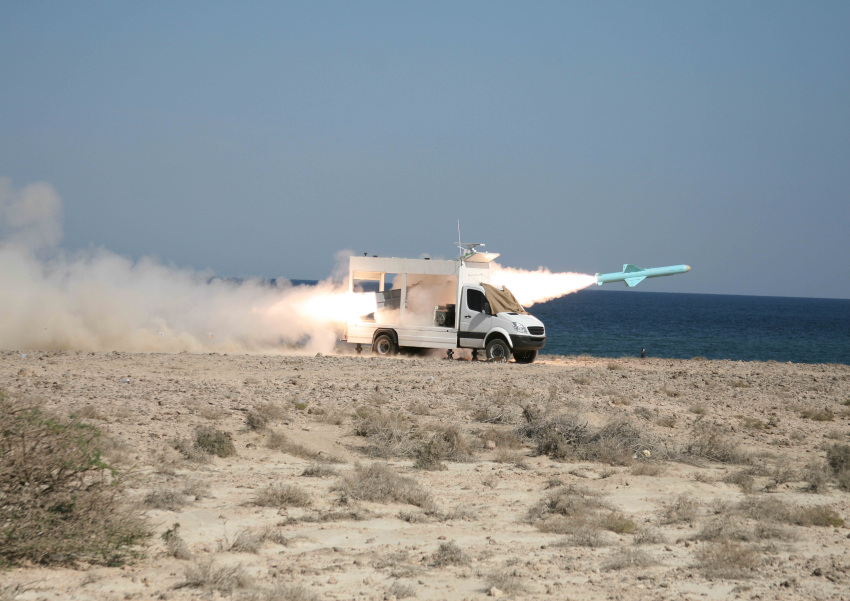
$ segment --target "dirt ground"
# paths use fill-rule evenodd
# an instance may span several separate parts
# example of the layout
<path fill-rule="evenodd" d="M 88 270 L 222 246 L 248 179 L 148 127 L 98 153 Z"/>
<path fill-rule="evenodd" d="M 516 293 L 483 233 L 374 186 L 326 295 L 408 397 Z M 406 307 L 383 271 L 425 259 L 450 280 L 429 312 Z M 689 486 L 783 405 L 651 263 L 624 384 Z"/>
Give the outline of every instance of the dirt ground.
<path fill-rule="evenodd" d="M 542 356 L 534 365 L 496 364 L 426 357 L 384 359 L 350 356 L 1 352 L 0 387 L 10 396 L 41 402 L 47 410 L 91 422 L 111 438 L 106 458 L 128 474 L 125 496 L 144 510 L 153 533 L 139 558 L 117 568 L 85 563 L 59 567 L 22 566 L 0 570 L 0 599 L 86 600 L 91 599 L 482 599 L 496 597 L 532 599 L 850 599 L 850 493 L 826 463 L 828 448 L 850 443 L 850 366 L 781 363 Z M 200 428 L 229 432 L 236 454 L 210 458 L 193 446 Z M 370 466 L 403 479 L 364 488 Z"/>

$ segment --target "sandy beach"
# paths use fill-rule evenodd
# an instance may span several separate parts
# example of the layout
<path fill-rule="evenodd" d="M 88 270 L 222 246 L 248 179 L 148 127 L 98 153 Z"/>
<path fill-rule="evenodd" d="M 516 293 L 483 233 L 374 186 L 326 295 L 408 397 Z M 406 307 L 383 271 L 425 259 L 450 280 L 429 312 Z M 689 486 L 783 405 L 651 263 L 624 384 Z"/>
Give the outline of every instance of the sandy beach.
<path fill-rule="evenodd" d="M 534 365 L 496 364 L 426 357 L 385 359 L 351 356 L 0 352 L 0 386 L 10 398 L 38 401 L 45 410 L 91 423 L 107 435 L 106 459 L 127 475 L 124 496 L 145 514 L 152 533 L 138 558 L 116 567 L 80 562 L 59 566 L 24 565 L 0 570 L 0 599 L 428 599 L 850 599 L 850 495 L 847 477 L 829 468 L 828 454 L 850 443 L 850 366 L 778 363 L 542 356 Z M 225 457 L 207 455 L 195 443 L 198 431 L 227 433 L 236 453 Z"/>

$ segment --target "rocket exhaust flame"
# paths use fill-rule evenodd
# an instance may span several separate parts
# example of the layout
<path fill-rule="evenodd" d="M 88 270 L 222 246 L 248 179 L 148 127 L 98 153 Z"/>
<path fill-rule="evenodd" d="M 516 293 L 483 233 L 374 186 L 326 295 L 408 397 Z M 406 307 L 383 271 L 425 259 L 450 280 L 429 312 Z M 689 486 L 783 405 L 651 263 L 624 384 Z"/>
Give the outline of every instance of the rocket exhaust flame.
<path fill-rule="evenodd" d="M 540 303 L 567 295 L 597 283 L 594 275 L 566 272 L 554 273 L 543 267 L 533 271 L 505 267 L 492 263 L 491 283 L 496 286 L 507 286 L 523 306 L 527 308 Z"/>

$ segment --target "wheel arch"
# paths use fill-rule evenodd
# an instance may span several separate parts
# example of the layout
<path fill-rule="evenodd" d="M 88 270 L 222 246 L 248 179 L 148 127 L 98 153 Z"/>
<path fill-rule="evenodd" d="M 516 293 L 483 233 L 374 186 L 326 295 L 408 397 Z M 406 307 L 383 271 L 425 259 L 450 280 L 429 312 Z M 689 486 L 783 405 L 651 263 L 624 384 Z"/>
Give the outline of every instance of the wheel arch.
<path fill-rule="evenodd" d="M 484 343 L 485 347 L 491 340 L 495 338 L 499 338 L 503 339 L 508 346 L 509 349 L 513 349 L 513 345 L 510 336 L 507 331 L 502 328 L 495 328 L 489 332 L 485 338 Z"/>
<path fill-rule="evenodd" d="M 399 347 L 398 338 L 398 334 L 394 329 L 390 328 L 379 328 L 373 333 L 372 342 L 373 346 L 378 337 L 383 334 L 389 335 L 398 349 L 398 345 Z"/>

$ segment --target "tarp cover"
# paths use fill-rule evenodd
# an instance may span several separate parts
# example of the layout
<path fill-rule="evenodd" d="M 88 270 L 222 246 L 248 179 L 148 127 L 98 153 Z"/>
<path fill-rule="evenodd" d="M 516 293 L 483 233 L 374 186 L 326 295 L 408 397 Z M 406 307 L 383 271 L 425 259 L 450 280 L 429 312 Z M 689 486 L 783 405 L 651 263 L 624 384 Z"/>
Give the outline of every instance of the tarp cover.
<path fill-rule="evenodd" d="M 502 312 L 511 312 L 523 314 L 527 313 L 507 287 L 500 289 L 489 284 L 482 283 L 482 287 L 484 288 L 486 297 L 490 305 L 492 313 L 495 314 Z"/>

